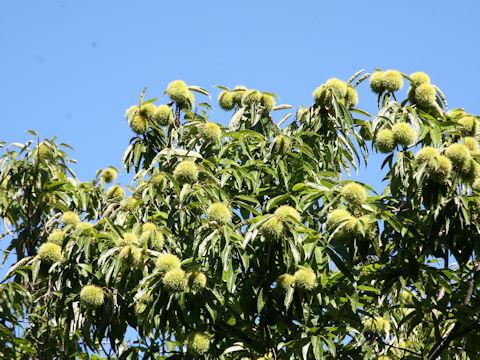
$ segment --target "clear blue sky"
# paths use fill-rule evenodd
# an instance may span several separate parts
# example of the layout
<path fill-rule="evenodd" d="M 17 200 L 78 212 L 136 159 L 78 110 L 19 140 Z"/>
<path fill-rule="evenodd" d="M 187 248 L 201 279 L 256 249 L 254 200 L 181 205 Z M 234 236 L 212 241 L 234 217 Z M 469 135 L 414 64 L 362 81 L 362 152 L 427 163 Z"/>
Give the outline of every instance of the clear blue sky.
<path fill-rule="evenodd" d="M 3 0 L 0 5 L 0 84 L 1 126 L 0 141 L 25 141 L 30 137 L 24 130 L 35 129 L 43 138 L 56 136 L 76 149 L 72 156 L 80 162 L 74 167 L 81 180 L 90 180 L 98 169 L 111 165 L 121 168 L 121 157 L 132 134 L 123 116 L 125 108 L 136 103 L 141 89 L 147 85 L 147 98 L 160 97 L 159 103 L 168 101 L 162 95 L 169 81 L 181 78 L 191 85 L 199 85 L 211 90 L 215 101 L 219 91 L 211 86 L 220 84 L 232 87 L 238 84 L 279 94 L 282 103 L 311 105 L 312 91 L 330 77 L 347 78 L 362 67 L 372 72 L 374 67 L 397 69 L 406 73 L 424 70 L 445 93 L 452 107 L 464 107 L 468 112 L 479 114 L 478 86 L 480 82 L 478 17 L 480 10 L 479 1 L 448 1 L 440 0 L 391 2 L 379 1 L 130 1 L 39 1 Z M 374 114 L 376 99 L 365 82 L 360 88 L 360 107 Z M 360 178 L 378 188 L 378 157 L 374 157 L 371 170 L 363 173 Z M 229 114 L 216 108 L 212 120 L 224 124 L 228 124 Z"/>

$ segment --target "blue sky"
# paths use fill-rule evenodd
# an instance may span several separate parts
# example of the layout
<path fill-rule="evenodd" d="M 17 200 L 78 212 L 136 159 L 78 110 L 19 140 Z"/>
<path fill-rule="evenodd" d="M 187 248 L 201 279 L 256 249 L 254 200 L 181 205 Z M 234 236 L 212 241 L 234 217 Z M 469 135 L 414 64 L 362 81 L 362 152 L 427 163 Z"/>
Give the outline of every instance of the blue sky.
<path fill-rule="evenodd" d="M 0 4 L 0 36 L 1 46 L 0 69 L 1 141 L 26 141 L 29 137 L 25 130 L 34 129 L 43 137 L 56 137 L 76 148 L 72 156 L 80 162 L 74 168 L 82 181 L 92 178 L 97 170 L 110 165 L 121 167 L 121 157 L 132 134 L 123 117 L 125 108 L 136 103 L 141 89 L 147 85 L 147 98 L 161 97 L 157 104 L 168 101 L 163 92 L 170 81 L 181 78 L 191 85 L 200 85 L 210 90 L 215 101 L 219 91 L 212 86 L 220 84 L 232 87 L 239 84 L 278 94 L 283 102 L 295 106 L 312 104 L 312 90 L 329 78 L 336 77 L 346 80 L 359 69 L 397 69 L 408 74 L 414 71 L 426 71 L 446 95 L 451 107 L 464 107 L 468 112 L 480 114 L 477 91 L 480 75 L 478 67 L 479 49 L 477 18 L 480 6 L 476 1 L 409 1 L 389 3 L 381 1 L 243 1 L 239 2 L 217 1 L 5 1 Z M 360 178 L 379 189 L 378 161 L 384 156 L 373 156 L 368 170 L 361 173 Z M 365 83 L 359 87 L 360 99 L 359 107 L 374 114 L 376 99 Z M 211 120 L 227 125 L 230 114 L 216 108 Z M 130 177 L 120 177 L 121 181 L 128 182 Z"/>

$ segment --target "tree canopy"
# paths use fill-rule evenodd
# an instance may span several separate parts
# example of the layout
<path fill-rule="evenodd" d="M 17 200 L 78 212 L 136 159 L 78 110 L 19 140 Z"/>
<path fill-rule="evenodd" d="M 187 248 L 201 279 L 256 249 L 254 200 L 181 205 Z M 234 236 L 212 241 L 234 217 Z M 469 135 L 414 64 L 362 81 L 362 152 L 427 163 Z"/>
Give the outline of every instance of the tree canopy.
<path fill-rule="evenodd" d="M 134 178 L 128 187 L 115 182 L 119 170 L 111 166 L 100 170 L 92 181 L 80 181 L 70 167 L 69 146 L 54 139 L 40 139 L 35 131 L 30 131 L 34 139 L 25 143 L 1 144 L 0 173 L 0 214 L 5 225 L 3 258 L 10 267 L 0 286 L 0 352 L 6 359 L 477 359 L 480 355 L 479 280 L 480 151 L 477 138 L 479 118 L 460 109 L 447 110 L 447 99 L 426 73 L 404 74 L 394 70 L 369 72 L 359 71 L 346 82 L 333 77 L 316 89 L 310 106 L 276 105 L 277 95 L 240 86 L 230 89 L 219 85 L 219 106 L 232 116 L 227 127 L 213 121 L 210 92 L 176 79 L 165 89 L 171 103 L 155 105 L 159 99 L 145 100 L 145 89 L 136 104 L 127 109 L 125 116 L 134 134 L 123 156 L 123 166 Z M 364 165 L 368 171 L 380 172 L 367 164 L 369 149 L 384 153 L 385 188 L 379 193 L 366 184 L 343 178 Z M 373 116 L 359 109 L 356 87 L 367 81 L 377 97 L 378 113 Z M 404 82 L 411 86 L 401 100 Z"/>

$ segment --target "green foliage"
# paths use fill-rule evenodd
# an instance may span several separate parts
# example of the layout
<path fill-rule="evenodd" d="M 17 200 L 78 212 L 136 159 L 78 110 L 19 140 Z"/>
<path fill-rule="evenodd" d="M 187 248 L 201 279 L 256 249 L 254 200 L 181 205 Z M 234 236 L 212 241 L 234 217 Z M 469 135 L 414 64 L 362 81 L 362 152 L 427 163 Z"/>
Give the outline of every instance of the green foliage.
<path fill-rule="evenodd" d="M 220 106 L 233 112 L 225 128 L 211 120 L 211 105 L 200 99 L 195 109 L 193 95 L 209 98 L 209 91 L 174 80 L 166 90 L 173 103 L 157 107 L 141 93 L 139 103 L 126 111 L 127 123 L 138 127 L 123 156 L 124 169 L 133 175 L 131 185 L 104 187 L 116 172 L 99 171 L 91 182 L 80 182 L 68 166 L 72 161 L 56 139 L 39 139 L 22 144 L 0 145 L 3 150 L 0 160 L 0 213 L 6 228 L 3 238 L 9 270 L 0 287 L 0 352 L 6 359 L 99 359 L 363 359 L 476 359 L 480 350 L 479 334 L 480 282 L 479 272 L 480 210 L 477 118 L 458 108 L 447 112 L 445 98 L 424 73 L 411 74 L 407 99 L 399 99 L 404 75 L 395 71 L 375 72 L 371 75 L 358 72 L 346 82 L 332 78 L 314 91 L 314 103 L 293 110 L 287 105 L 274 106 L 276 95 L 238 86 L 232 90 L 221 86 Z M 383 191 L 342 179 L 342 175 L 367 164 L 370 138 L 377 149 L 386 154 L 383 164 L 386 174 Z M 378 95 L 379 112 L 373 116 L 357 108 L 357 86 L 370 76 L 370 86 Z"/>

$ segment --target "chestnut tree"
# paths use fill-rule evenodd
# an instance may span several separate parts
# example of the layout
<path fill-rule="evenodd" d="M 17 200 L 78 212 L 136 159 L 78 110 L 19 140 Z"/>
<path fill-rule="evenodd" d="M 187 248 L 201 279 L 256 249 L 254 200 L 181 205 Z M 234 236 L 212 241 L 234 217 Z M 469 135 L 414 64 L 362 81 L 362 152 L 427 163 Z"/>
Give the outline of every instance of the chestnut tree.
<path fill-rule="evenodd" d="M 170 102 L 161 104 L 157 99 L 145 100 L 145 89 L 136 104 L 126 110 L 127 123 L 135 134 L 123 155 L 123 166 L 134 178 L 128 187 L 115 182 L 119 170 L 111 167 L 99 171 L 92 181 L 80 181 L 70 167 L 69 146 L 50 139 L 35 138 L 27 143 L 1 144 L 0 173 L 0 215 L 4 221 L 3 260 L 9 269 L 0 285 L 0 354 L 7 359 L 452 359 L 477 359 L 480 355 L 480 256 L 480 151 L 477 136 L 479 119 L 461 109 L 447 110 L 446 98 L 425 73 L 404 74 L 394 70 L 359 71 L 346 82 L 333 77 L 313 91 L 313 104 L 295 109 L 288 105 L 276 105 L 277 95 L 240 86 L 231 89 L 217 85 L 222 118 L 213 121 L 210 92 L 177 79 L 165 89 Z M 367 163 L 369 149 L 384 153 L 384 190 L 343 178 Z M 368 83 L 377 96 L 378 114 L 372 115 L 357 108 L 357 85 Z M 410 85 L 405 99 L 400 98 L 404 82 Z M 374 163 L 366 171 L 380 172 Z"/>

